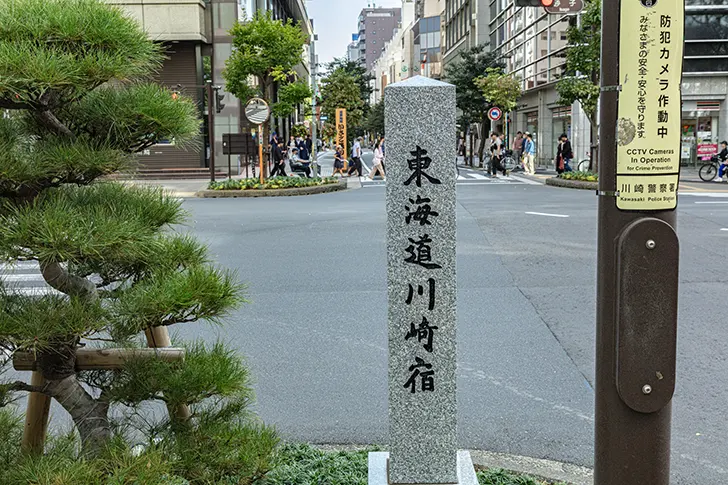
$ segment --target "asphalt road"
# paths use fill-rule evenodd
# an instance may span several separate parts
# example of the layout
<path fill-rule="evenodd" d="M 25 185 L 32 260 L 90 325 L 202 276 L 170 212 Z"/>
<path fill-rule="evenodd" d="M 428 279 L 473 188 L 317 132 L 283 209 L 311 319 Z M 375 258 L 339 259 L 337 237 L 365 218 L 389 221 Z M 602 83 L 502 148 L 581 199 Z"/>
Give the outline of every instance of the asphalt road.
<path fill-rule="evenodd" d="M 384 186 L 374 185 L 357 190 L 302 198 L 188 200 L 184 203 L 195 219 L 191 229 L 207 242 L 219 264 L 238 269 L 241 280 L 248 282 L 250 303 L 236 313 L 222 329 L 193 324 L 181 330 L 182 336 L 218 336 L 246 356 L 256 378 L 257 412 L 286 437 L 324 443 L 384 443 L 387 439 L 386 263 Z M 461 446 L 571 462 L 587 466 L 592 465 L 596 231 L 596 201 L 593 193 L 531 184 L 458 185 L 458 249 L 459 437 Z M 674 401 L 673 474 L 675 484 L 728 483 L 728 330 L 725 300 L 728 266 L 721 250 L 728 241 L 728 193 L 709 192 L 710 185 L 681 197 L 679 215 L 682 259 L 681 268 L 678 386 Z"/>

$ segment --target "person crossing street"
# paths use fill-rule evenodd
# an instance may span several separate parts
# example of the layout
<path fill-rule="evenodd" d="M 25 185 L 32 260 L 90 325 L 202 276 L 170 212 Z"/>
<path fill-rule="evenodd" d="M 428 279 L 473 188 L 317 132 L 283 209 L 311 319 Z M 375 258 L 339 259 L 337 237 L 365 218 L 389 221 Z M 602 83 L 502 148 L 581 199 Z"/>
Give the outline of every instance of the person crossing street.
<path fill-rule="evenodd" d="M 356 139 L 354 144 L 352 148 L 351 167 L 349 169 L 348 174 L 350 177 L 353 173 L 357 173 L 358 177 L 363 177 L 362 168 L 362 149 L 361 144 L 363 140 L 361 137 Z"/>

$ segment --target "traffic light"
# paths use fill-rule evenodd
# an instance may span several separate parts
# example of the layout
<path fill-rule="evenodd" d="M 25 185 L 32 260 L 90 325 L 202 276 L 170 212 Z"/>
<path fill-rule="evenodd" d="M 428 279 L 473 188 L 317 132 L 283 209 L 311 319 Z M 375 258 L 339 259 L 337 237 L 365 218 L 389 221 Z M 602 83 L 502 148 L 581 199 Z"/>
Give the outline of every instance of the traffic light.
<path fill-rule="evenodd" d="M 225 96 L 225 94 L 220 94 L 218 90 L 219 88 L 215 90 L 215 100 L 216 112 L 219 113 L 223 110 L 225 106 L 222 102 Z"/>
<path fill-rule="evenodd" d="M 550 7 L 554 5 L 554 0 L 515 0 L 515 5 L 518 7 Z"/>

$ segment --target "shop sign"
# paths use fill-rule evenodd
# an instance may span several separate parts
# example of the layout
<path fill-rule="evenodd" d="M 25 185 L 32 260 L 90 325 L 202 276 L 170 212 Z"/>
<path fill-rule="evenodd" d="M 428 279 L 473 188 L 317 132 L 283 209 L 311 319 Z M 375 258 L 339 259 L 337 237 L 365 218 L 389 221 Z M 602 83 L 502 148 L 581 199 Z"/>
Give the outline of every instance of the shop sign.
<path fill-rule="evenodd" d="M 697 154 L 699 159 L 704 160 L 710 160 L 712 156 L 718 154 L 718 144 L 706 143 L 708 144 L 698 144 L 697 149 Z"/>
<path fill-rule="evenodd" d="M 619 102 L 617 169 L 617 208 L 630 211 L 671 210 L 676 208 L 681 152 L 681 87 L 683 52 L 684 16 L 684 2 L 644 0 L 622 0 L 621 5 L 620 48 L 620 78 L 622 82 Z"/>
<path fill-rule="evenodd" d="M 343 152 L 344 161 L 348 159 L 347 152 L 348 154 L 347 137 L 347 109 L 340 108 L 336 110 L 336 136 L 337 144 L 343 147 L 344 153 Z"/>

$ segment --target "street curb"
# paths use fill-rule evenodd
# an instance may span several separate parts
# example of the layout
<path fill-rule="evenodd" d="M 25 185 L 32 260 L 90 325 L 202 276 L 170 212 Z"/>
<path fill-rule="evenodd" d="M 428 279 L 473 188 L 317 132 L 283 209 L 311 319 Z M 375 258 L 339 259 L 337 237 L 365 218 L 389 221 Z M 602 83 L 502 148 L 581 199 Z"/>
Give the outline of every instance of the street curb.
<path fill-rule="evenodd" d="M 318 186 L 280 189 L 250 190 L 201 190 L 194 195 L 199 198 L 244 198 L 302 196 L 329 193 L 347 189 L 346 183 L 339 182 L 337 183 Z"/>
<path fill-rule="evenodd" d="M 555 177 L 546 179 L 546 185 L 557 187 L 574 189 L 591 190 L 598 190 L 598 182 L 586 182 L 574 180 L 567 180 Z"/>
<path fill-rule="evenodd" d="M 572 464 L 543 459 L 539 459 L 514 455 L 478 450 L 469 450 L 474 464 L 477 468 L 502 469 L 521 474 L 525 474 L 553 482 L 565 482 L 571 485 L 593 485 L 593 469 Z M 312 446 L 326 452 L 351 451 L 361 451 L 372 447 L 363 445 L 325 444 L 312 444 Z M 386 446 L 380 448 L 386 450 Z"/>
<path fill-rule="evenodd" d="M 531 475 L 551 481 L 562 481 L 574 485 L 593 485 L 593 471 L 586 467 L 549 460 L 532 458 L 515 455 L 476 450 L 470 450 L 471 456 L 475 465 L 487 468 L 499 468 L 519 473 Z"/>

